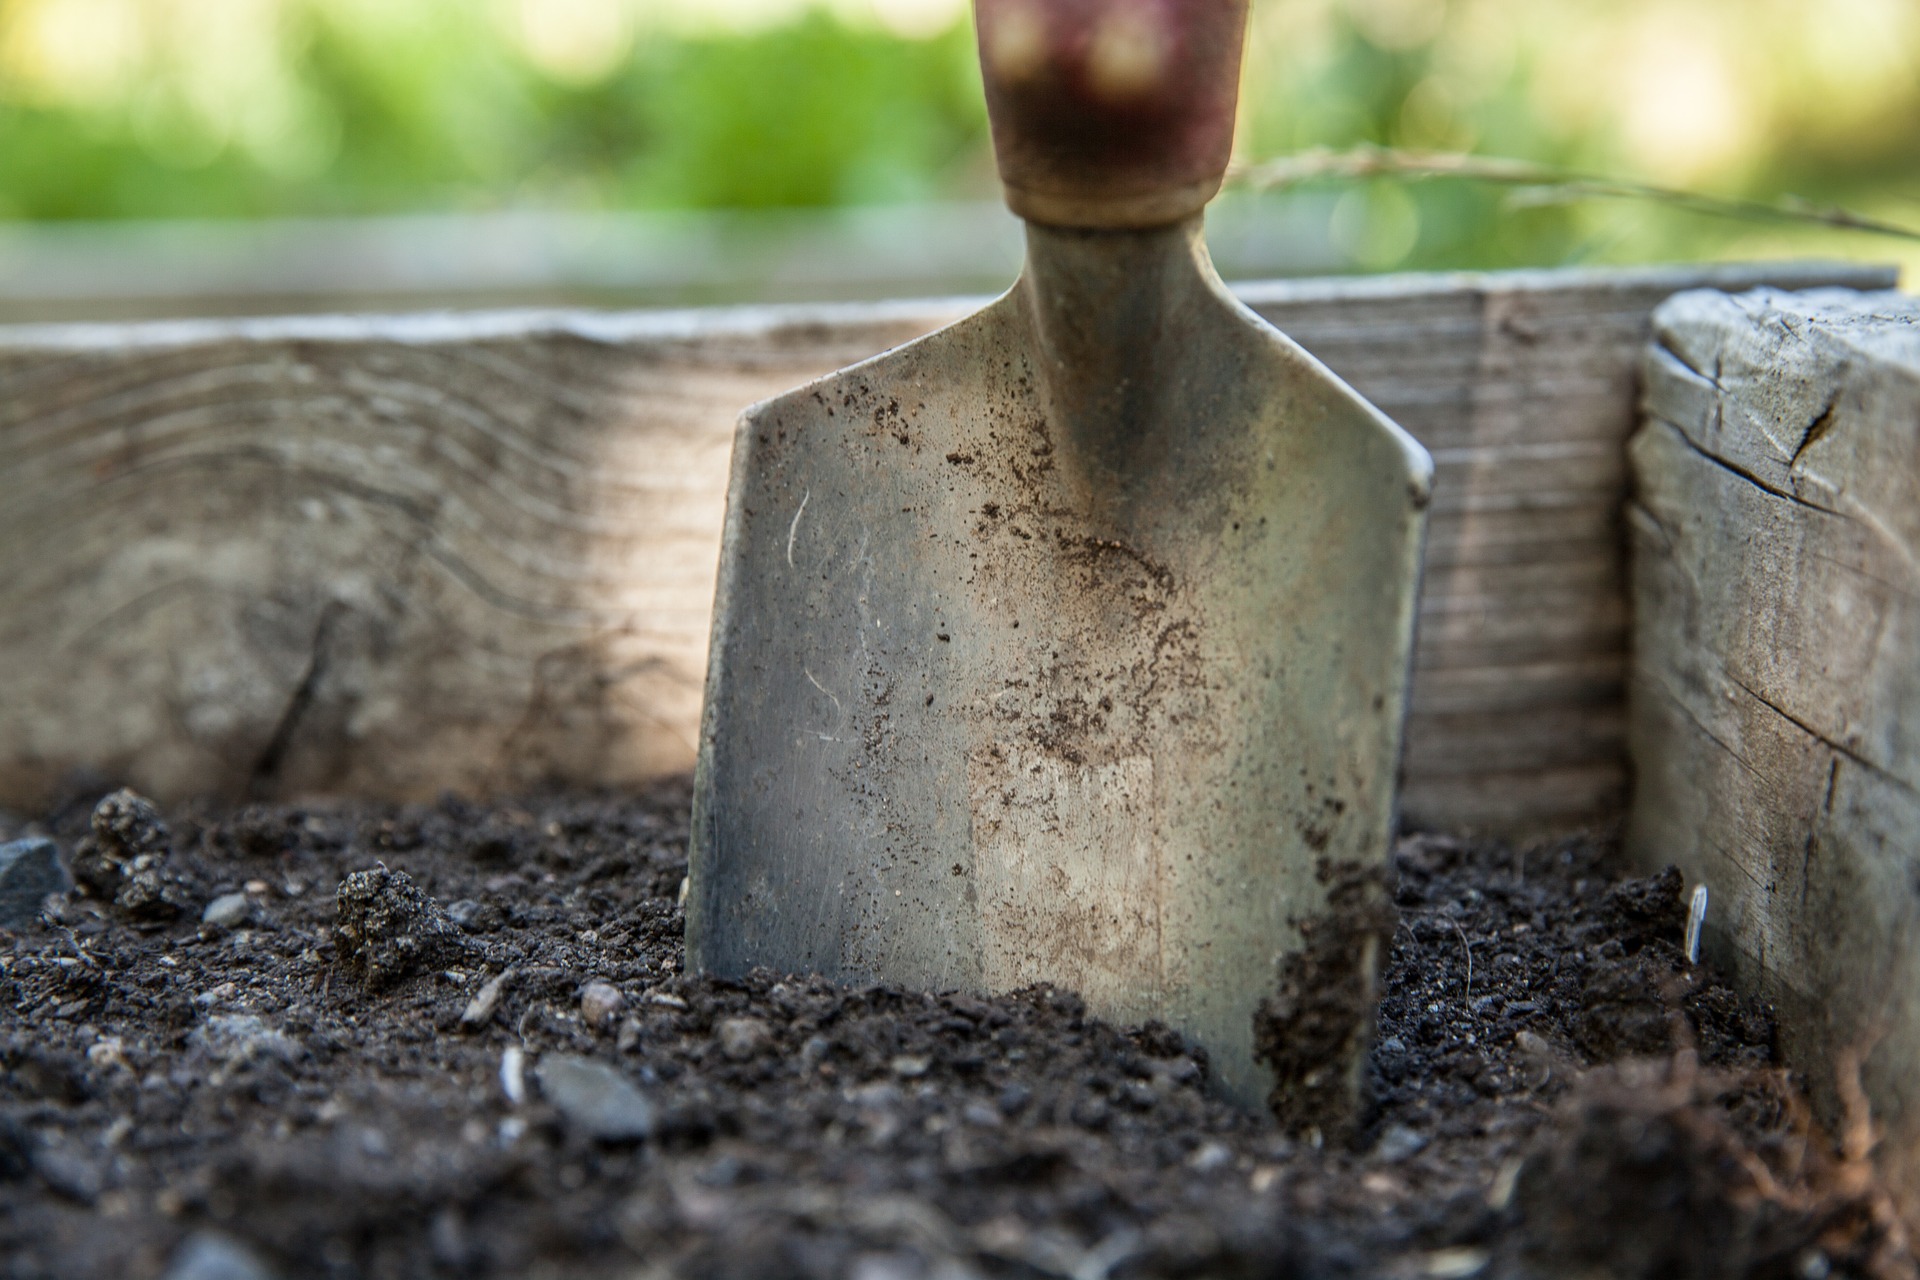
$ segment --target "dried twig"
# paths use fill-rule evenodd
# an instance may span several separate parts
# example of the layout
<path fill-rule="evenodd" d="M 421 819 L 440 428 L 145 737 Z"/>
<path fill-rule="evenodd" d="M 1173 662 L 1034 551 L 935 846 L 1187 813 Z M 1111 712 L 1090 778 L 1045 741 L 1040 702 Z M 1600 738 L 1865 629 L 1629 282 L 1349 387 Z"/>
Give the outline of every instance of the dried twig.
<path fill-rule="evenodd" d="M 1463 1001 L 1468 1001 L 1471 997 L 1472 965 L 1471 946 L 1464 929 L 1457 920 L 1451 920 L 1452 924 L 1459 936 L 1465 953 L 1466 965 L 1465 979 L 1462 996 Z"/>
<path fill-rule="evenodd" d="M 1651 201 L 1711 216 L 1826 227 L 1920 243 L 1920 229 L 1875 219 L 1839 207 L 1818 205 L 1795 196 L 1775 202 L 1722 198 L 1625 179 L 1590 175 L 1512 158 L 1367 146 L 1344 150 L 1316 148 L 1265 161 L 1235 166 L 1229 173 L 1228 182 L 1258 190 L 1282 189 L 1322 180 L 1358 181 L 1379 178 L 1411 180 L 1456 179 L 1529 189 L 1529 202 L 1556 203 L 1588 199 L 1621 199 Z"/>

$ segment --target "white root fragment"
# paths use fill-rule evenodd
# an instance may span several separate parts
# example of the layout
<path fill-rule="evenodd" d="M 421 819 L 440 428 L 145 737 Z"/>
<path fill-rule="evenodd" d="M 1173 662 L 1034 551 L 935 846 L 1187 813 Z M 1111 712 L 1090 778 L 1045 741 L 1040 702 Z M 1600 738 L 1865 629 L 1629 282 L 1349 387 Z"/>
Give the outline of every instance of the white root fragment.
<path fill-rule="evenodd" d="M 1685 936 L 1685 952 L 1689 964 L 1697 964 L 1699 960 L 1701 935 L 1708 904 L 1708 889 L 1703 883 L 1694 888 L 1691 898 Z"/>

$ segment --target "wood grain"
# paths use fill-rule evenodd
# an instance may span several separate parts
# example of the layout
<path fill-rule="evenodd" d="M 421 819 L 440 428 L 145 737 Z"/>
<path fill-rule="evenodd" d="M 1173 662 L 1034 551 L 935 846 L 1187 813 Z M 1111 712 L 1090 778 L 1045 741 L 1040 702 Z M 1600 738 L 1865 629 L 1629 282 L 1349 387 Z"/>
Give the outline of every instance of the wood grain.
<path fill-rule="evenodd" d="M 949 322 L 974 304 L 950 302 L 643 314 L 538 313 L 402 318 L 364 317 L 0 329 L 0 806 L 36 809 L 77 770 L 129 781 L 159 796 L 339 793 L 410 797 L 560 784 L 617 785 L 691 764 L 732 425 L 740 407 Z M 1765 267 L 1418 277 L 1246 285 L 1240 295 L 1422 438 L 1438 462 L 1403 809 L 1413 823 L 1517 830 L 1579 822 L 1619 802 L 1626 615 L 1620 512 L 1639 351 L 1653 305 L 1683 287 L 1892 283 L 1875 268 L 1780 264 Z"/>
<path fill-rule="evenodd" d="M 0 649 L 10 676 L 0 684 L 0 802 L 29 807 L 77 766 L 128 779 L 158 795 L 352 792 L 387 796 L 621 782 L 687 767 L 692 757 L 732 420 L 742 405 L 922 332 L 937 314 L 916 308 L 804 315 L 483 317 L 437 320 L 315 320 L 14 331 L 0 345 Z"/>
<path fill-rule="evenodd" d="M 1858 1057 L 1875 1121 L 1887 1129 L 1880 1156 L 1920 1222 L 1920 1215 L 1920 898 L 1920 428 L 1920 302 L 1900 295 L 1683 294 L 1656 313 L 1658 343 L 1648 356 L 1646 425 L 1630 446 L 1637 498 L 1632 509 L 1634 626 L 1630 740 L 1638 778 L 1628 837 L 1634 856 L 1651 867 L 1674 861 L 1709 890 L 1708 938 L 1781 1008 L 1784 1047 L 1792 1064 L 1823 1086 L 1830 1110 L 1849 1056 Z"/>
<path fill-rule="evenodd" d="M 1436 474 L 1402 794 L 1403 816 L 1414 825 L 1521 833 L 1590 821 L 1618 809 L 1626 792 L 1623 666 L 1628 643 L 1622 510 L 1627 485 L 1624 445 L 1636 422 L 1637 371 L 1653 307 L 1679 290 L 1699 286 L 1739 290 L 1757 285 L 1889 287 L 1893 280 L 1872 271 L 1815 265 L 1514 273 L 1248 286 L 1243 297 L 1419 438 L 1435 456 Z"/>

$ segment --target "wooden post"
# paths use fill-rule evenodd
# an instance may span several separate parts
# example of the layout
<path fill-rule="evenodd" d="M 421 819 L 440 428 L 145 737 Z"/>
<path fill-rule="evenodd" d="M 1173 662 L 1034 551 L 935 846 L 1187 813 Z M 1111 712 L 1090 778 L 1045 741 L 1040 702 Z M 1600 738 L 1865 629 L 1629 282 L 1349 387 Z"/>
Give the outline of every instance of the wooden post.
<path fill-rule="evenodd" d="M 1651 867 L 1672 861 L 1709 890 L 1708 940 L 1778 1006 L 1787 1059 L 1814 1080 L 1834 1119 L 1856 1069 L 1884 1139 L 1878 1153 L 1911 1213 L 1920 1208 L 1920 301 L 1899 294 L 1754 292 L 1736 297 L 1700 291 L 1675 298 L 1655 313 L 1656 340 L 1646 359 L 1645 425 L 1631 443 L 1634 638 L 1629 741 L 1637 777 L 1628 838 L 1635 859 Z"/>

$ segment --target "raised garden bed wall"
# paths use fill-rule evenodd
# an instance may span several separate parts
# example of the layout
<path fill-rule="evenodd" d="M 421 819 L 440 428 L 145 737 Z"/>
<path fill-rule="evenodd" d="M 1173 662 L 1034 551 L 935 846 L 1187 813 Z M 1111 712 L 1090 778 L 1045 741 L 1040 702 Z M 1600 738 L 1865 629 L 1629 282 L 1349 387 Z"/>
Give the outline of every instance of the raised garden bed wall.
<path fill-rule="evenodd" d="M 662 314 L 566 313 L 0 328 L 0 731 L 0 807 L 40 809 L 77 775 L 127 781 L 163 799 L 199 794 L 288 798 L 323 790 L 384 798 L 634 782 L 691 766 L 732 426 L 741 406 L 945 324 L 973 304 L 949 302 Z M 1402 808 L 1413 824 L 1505 831 L 1567 826 L 1617 808 L 1626 782 L 1624 686 L 1628 622 L 1621 512 L 1641 353 L 1654 306 L 1683 288 L 1889 288 L 1891 271 L 1826 263 L 1251 284 L 1239 292 L 1432 449 L 1437 469 Z"/>
<path fill-rule="evenodd" d="M 1708 892 L 1707 938 L 1746 980 L 1776 1001 L 1787 1059 L 1817 1084 L 1838 1126 L 1862 1143 L 1880 1129 L 1879 1156 L 1910 1211 L 1920 1208 L 1920 643 L 1920 300 L 1896 294 L 1760 292 L 1738 296 L 1689 292 L 1659 308 L 1646 373 L 1646 427 L 1634 438 L 1632 748 L 1637 776 L 1628 845 L 1649 867 L 1675 862 Z"/>

